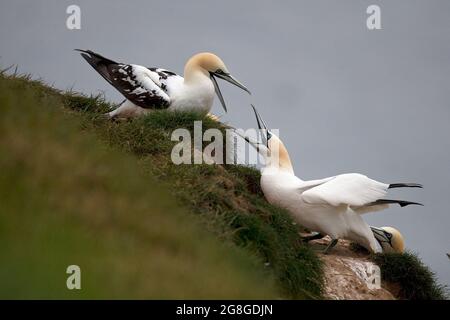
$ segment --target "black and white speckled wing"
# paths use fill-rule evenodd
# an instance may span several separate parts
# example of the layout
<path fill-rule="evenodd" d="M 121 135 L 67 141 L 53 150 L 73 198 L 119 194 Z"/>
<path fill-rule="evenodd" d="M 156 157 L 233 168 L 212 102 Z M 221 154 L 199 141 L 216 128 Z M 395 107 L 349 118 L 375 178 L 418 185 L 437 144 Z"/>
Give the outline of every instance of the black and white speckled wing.
<path fill-rule="evenodd" d="M 168 86 L 169 78 L 174 77 L 182 78 L 167 70 L 155 68 L 148 68 L 138 65 L 117 63 L 89 50 L 87 51 L 80 50 L 84 59 L 112 85 L 128 99 L 135 104 L 143 108 L 154 109 L 165 109 L 169 107 L 171 101 L 168 93 Z"/>
<path fill-rule="evenodd" d="M 159 87 L 166 93 L 170 96 L 183 84 L 184 78 L 171 71 L 162 68 L 149 67 L 147 68 L 152 75 L 152 78 Z"/>
<path fill-rule="evenodd" d="M 150 70 L 142 66 L 123 64 L 118 64 L 109 68 L 112 85 L 117 89 L 129 100 L 135 104 L 143 108 L 160 109 L 166 109 L 170 104 L 170 98 L 166 92 L 160 87 L 160 83 L 156 83 L 154 75 Z"/>

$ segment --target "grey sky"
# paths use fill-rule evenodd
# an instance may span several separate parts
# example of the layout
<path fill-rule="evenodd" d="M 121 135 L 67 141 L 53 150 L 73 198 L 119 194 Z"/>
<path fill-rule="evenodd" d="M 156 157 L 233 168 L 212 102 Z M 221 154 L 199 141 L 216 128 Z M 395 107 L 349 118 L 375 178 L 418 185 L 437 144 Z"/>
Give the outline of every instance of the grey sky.
<path fill-rule="evenodd" d="M 395 208 L 364 216 L 369 223 L 376 226 L 393 225 L 403 232 L 408 248 L 419 253 L 420 257 L 436 271 L 443 283 L 450 284 L 450 262 L 445 253 L 450 251 L 450 213 L 448 209 L 450 182 L 450 2 L 445 0 L 350 1 L 317 0 L 303 1 L 124 1 L 98 0 L 44 1 L 2 0 L 0 6 L 0 67 L 19 64 L 19 71 L 33 74 L 62 89 L 70 88 L 87 93 L 105 92 L 107 99 L 118 101 L 122 98 L 83 60 L 73 52 L 73 48 L 91 49 L 115 60 L 165 68 L 181 73 L 187 58 L 200 51 L 211 51 L 222 57 L 232 74 L 252 90 L 254 102 L 271 128 L 279 128 L 282 137 L 290 152 L 298 176 L 305 179 L 319 178 L 346 172 L 360 172 L 383 182 L 417 182 L 425 184 L 424 190 L 399 190 L 391 197 L 423 202 L 425 207 Z M 223 119 L 238 127 L 254 127 L 255 123 L 249 106 L 250 98 L 240 90 L 221 81 L 221 87 L 230 111 Z M 80 5 L 82 12 L 82 30 L 72 32 L 66 28 L 66 7 L 71 4 Z M 381 6 L 382 30 L 369 31 L 366 27 L 366 9 L 371 3 Z M 214 110 L 219 116 L 223 113 L 216 98 Z"/>

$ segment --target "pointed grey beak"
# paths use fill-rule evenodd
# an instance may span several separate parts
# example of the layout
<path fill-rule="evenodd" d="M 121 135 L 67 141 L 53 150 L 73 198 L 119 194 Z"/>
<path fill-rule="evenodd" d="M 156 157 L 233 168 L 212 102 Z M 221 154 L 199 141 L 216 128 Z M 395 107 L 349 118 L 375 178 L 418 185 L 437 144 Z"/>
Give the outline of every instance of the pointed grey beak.
<path fill-rule="evenodd" d="M 235 133 L 236 134 L 242 138 L 254 148 L 259 153 L 265 157 L 270 153 L 270 149 L 269 151 L 268 146 L 266 135 L 266 134 L 270 134 L 264 121 L 261 117 L 253 104 L 251 104 L 255 114 L 258 125 L 258 128 L 263 131 L 262 136 L 263 143 L 262 143 L 247 136 L 246 136 L 233 127 L 231 127 Z"/>
<path fill-rule="evenodd" d="M 238 130 L 234 128 L 232 128 L 235 133 L 236 134 L 242 138 L 254 148 L 257 152 L 261 152 L 261 144 L 257 141 L 254 140 L 247 136 L 246 136 L 243 134 Z"/>
<path fill-rule="evenodd" d="M 380 244 L 384 242 L 385 243 L 387 243 L 392 246 L 391 239 L 392 241 L 392 234 L 382 229 L 374 227 L 370 226 L 372 227 L 370 227 L 373 233 L 375 238 L 380 242 Z"/>
<path fill-rule="evenodd" d="M 271 135 L 271 134 L 266 124 L 260 115 L 256 108 L 252 103 L 251 105 L 252 107 L 257 121 L 258 127 L 261 131 L 262 132 L 262 136 L 263 142 L 268 149 L 268 140 L 270 139 Z"/>
<path fill-rule="evenodd" d="M 223 73 L 225 72 L 220 73 L 214 72 L 213 74 L 218 77 L 229 82 L 230 83 L 240 88 L 245 91 L 251 95 L 251 92 L 241 83 L 230 74 L 228 73 Z"/>
<path fill-rule="evenodd" d="M 219 87 L 217 82 L 213 74 L 212 72 L 210 77 L 213 83 L 215 90 L 216 93 L 220 101 L 223 108 L 224 108 L 225 112 L 227 112 L 227 108 L 222 94 Z"/>
<path fill-rule="evenodd" d="M 222 73 L 214 72 L 210 72 L 210 77 L 214 85 L 215 91 L 217 95 L 218 96 L 223 108 L 224 108 L 225 112 L 227 112 L 227 108 L 224 99 L 217 82 L 215 78 L 215 76 L 222 79 L 227 81 L 247 92 L 250 94 L 252 93 L 241 83 L 236 79 L 229 74 L 228 73 L 220 72 Z"/>

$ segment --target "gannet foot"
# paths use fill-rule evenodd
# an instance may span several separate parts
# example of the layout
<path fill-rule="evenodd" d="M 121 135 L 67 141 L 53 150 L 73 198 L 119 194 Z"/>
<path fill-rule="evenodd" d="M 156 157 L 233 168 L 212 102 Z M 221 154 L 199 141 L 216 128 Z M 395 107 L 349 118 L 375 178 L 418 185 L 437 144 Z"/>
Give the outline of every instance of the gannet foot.
<path fill-rule="evenodd" d="M 302 236 L 301 239 L 302 241 L 307 242 L 314 240 L 321 239 L 325 236 L 319 232 L 314 232 L 310 235 L 306 236 Z"/>
<path fill-rule="evenodd" d="M 217 122 L 220 122 L 220 117 L 211 113 L 208 113 L 206 116 L 210 119 Z"/>
<path fill-rule="evenodd" d="M 324 248 L 323 254 L 328 254 L 331 249 L 338 243 L 338 239 L 332 239 L 332 240 L 325 249 Z"/>

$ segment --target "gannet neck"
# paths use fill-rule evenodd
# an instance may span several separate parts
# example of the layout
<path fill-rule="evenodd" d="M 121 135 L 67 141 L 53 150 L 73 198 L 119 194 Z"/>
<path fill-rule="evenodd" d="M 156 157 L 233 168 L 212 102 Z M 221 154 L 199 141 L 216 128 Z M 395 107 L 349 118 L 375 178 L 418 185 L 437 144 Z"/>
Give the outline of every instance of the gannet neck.
<path fill-rule="evenodd" d="M 288 152 L 282 141 L 276 136 L 273 134 L 269 142 L 270 158 L 270 166 L 279 168 L 278 169 L 286 171 L 292 174 L 294 174 L 292 163 Z"/>
<path fill-rule="evenodd" d="M 191 64 L 186 64 L 184 71 L 184 80 L 186 84 L 190 84 L 195 83 L 201 81 L 205 79 L 210 79 L 210 77 L 209 72 L 197 65 L 193 63 Z"/>

